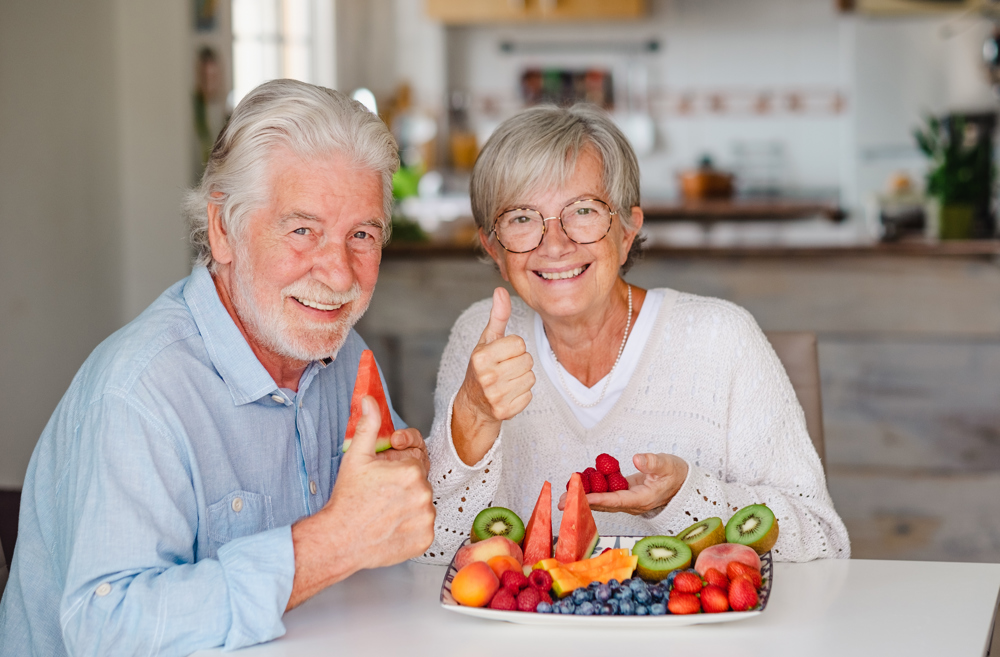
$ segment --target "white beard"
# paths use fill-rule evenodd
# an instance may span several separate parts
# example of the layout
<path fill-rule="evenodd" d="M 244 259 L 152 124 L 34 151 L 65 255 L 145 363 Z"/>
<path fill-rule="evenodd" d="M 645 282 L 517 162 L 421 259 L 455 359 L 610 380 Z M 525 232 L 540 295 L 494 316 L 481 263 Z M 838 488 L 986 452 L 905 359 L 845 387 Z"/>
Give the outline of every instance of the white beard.
<path fill-rule="evenodd" d="M 371 298 L 364 299 L 364 305 L 351 307 L 351 311 L 333 323 L 304 323 L 294 330 L 282 309 L 286 298 L 293 297 L 305 298 L 329 305 L 350 303 L 354 304 L 362 300 L 361 288 L 357 281 L 347 292 L 337 292 L 320 282 L 310 279 L 300 279 L 282 290 L 280 299 L 273 305 L 269 300 L 263 308 L 255 295 L 257 275 L 249 264 L 249 255 L 242 249 L 238 249 L 237 256 L 234 260 L 232 274 L 233 286 L 232 299 L 237 315 L 253 338 L 269 350 L 281 356 L 305 362 L 334 358 L 344 343 L 351 329 L 366 311 Z"/>

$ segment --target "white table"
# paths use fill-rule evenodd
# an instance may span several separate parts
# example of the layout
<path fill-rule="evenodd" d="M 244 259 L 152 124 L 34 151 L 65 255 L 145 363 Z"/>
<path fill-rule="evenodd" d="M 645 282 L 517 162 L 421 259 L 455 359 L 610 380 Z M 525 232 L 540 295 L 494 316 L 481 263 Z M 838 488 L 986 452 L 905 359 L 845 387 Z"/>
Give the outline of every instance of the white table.
<path fill-rule="evenodd" d="M 773 591 L 767 609 L 760 616 L 733 623 L 657 629 L 535 627 L 477 619 L 442 609 L 438 601 L 445 568 L 410 563 L 357 574 L 327 590 L 284 616 L 287 635 L 273 642 L 241 651 L 248 656 L 402 655 L 527 657 L 537 655 L 549 657 L 665 657 L 669 655 L 753 657 L 806 656 L 854 657 L 860 655 L 932 655 L 936 657 L 981 656 L 987 652 L 1000 588 L 1000 564 L 848 560 L 825 560 L 802 564 L 775 564 Z M 198 655 L 221 654 L 206 650 Z"/>

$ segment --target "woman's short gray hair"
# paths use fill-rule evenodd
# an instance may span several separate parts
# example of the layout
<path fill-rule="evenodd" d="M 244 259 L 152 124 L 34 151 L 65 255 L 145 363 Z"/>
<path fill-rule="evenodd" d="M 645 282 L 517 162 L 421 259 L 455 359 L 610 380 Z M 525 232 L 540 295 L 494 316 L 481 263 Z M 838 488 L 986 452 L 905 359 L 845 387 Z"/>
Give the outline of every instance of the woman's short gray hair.
<path fill-rule="evenodd" d="M 523 201 L 524 197 L 542 190 L 559 187 L 566 183 L 573 174 L 579 154 L 588 147 L 595 149 L 601 159 L 603 171 L 602 178 L 606 200 L 619 217 L 624 228 L 633 229 L 630 209 L 640 204 L 640 177 L 637 159 L 628 140 L 606 112 L 593 105 L 580 104 L 567 108 L 544 106 L 528 109 L 504 121 L 492 134 L 479 156 L 473 170 L 470 188 L 473 214 L 478 227 L 491 237 L 495 220 L 501 212 Z M 643 237 L 636 236 L 622 270 L 627 271 L 640 253 Z"/>
<path fill-rule="evenodd" d="M 249 214 L 267 205 L 270 194 L 269 167 L 270 154 L 274 149 L 284 147 L 303 157 L 341 155 L 360 168 L 374 170 L 382 179 L 384 217 L 384 240 L 389 241 L 392 206 L 392 177 L 399 165 L 397 145 L 386 125 L 362 105 L 340 92 L 293 80 L 282 79 L 267 82 L 254 89 L 240 103 L 216 140 L 199 185 L 187 193 L 183 203 L 183 212 L 189 224 L 191 241 L 195 251 L 195 264 L 214 267 L 207 231 L 208 220 L 207 207 L 211 202 L 219 206 L 226 231 L 238 241 Z"/>

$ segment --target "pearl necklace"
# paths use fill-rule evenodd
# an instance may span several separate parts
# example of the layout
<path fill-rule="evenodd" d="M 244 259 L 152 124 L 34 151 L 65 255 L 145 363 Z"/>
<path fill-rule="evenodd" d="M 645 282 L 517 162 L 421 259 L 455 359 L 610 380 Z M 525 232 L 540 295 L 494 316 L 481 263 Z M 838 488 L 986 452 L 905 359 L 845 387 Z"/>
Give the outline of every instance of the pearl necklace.
<path fill-rule="evenodd" d="M 607 377 L 600 396 L 597 400 L 591 403 L 587 404 L 582 403 L 575 397 L 566 383 L 563 376 L 562 368 L 550 343 L 550 352 L 556 363 L 556 368 L 561 385 L 572 401 L 579 406 L 583 408 L 591 408 L 596 406 L 602 402 L 605 396 L 614 372 L 619 362 L 625 347 L 630 328 L 632 311 L 633 311 L 631 286 L 628 284 L 628 308 L 627 323 L 621 344 L 615 361 Z"/>

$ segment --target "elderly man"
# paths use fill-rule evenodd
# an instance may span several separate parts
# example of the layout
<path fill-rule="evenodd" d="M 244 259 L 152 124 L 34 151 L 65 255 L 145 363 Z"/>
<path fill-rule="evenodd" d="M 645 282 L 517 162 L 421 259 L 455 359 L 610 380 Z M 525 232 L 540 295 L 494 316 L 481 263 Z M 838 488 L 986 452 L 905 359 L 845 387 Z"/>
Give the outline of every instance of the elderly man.
<path fill-rule="evenodd" d="M 185 202 L 198 259 L 190 277 L 172 286 L 138 318 L 103 342 L 84 363 L 41 436 L 26 473 L 18 539 L 10 580 L 0 608 L 0 655 L 118 654 L 183 654 L 211 646 L 240 647 L 281 636 L 283 612 L 360 569 L 389 565 L 420 554 L 432 541 L 434 516 L 423 439 L 415 429 L 399 429 L 390 438 L 394 449 L 375 455 L 379 416 L 375 401 L 367 397 L 351 450 L 340 456 L 363 341 L 351 328 L 367 307 L 375 285 L 391 207 L 391 177 L 397 165 L 396 145 L 381 120 L 339 93 L 287 80 L 264 84 L 242 101 L 217 141 L 201 183 Z"/>

